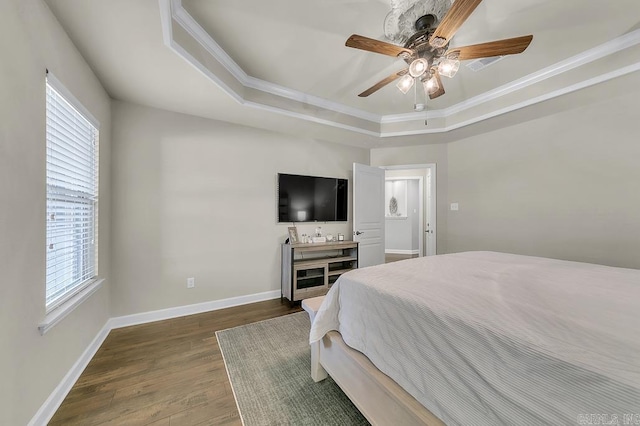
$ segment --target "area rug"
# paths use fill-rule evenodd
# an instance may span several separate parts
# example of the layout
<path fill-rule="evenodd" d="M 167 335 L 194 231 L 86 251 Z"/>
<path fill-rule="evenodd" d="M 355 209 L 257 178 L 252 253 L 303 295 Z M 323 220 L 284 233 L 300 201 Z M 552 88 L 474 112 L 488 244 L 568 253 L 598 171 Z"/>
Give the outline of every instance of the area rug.
<path fill-rule="evenodd" d="M 310 348 L 308 341 L 310 322 L 306 312 L 302 312 L 221 331 L 216 333 L 239 410 L 245 426 L 268 425 L 369 425 L 366 420 L 331 378 L 315 383 L 310 376 Z"/>

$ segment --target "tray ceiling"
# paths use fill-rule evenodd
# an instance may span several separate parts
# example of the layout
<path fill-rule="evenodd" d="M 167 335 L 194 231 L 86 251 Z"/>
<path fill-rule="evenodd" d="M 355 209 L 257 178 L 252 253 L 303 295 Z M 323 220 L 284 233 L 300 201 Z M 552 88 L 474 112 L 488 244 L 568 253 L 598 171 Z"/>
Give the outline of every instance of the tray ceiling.
<path fill-rule="evenodd" d="M 181 112 L 210 116 L 190 110 L 189 104 L 202 108 L 207 99 L 188 99 L 189 91 L 171 105 L 160 95 L 140 93 L 150 82 L 140 82 L 142 89 L 131 88 L 134 84 L 121 82 L 130 68 L 129 78 L 140 78 L 145 71 L 132 69 L 166 62 L 171 58 L 195 67 L 209 84 L 216 86 L 210 101 L 224 107 L 210 106 L 210 111 L 221 109 L 250 118 L 257 115 L 245 110 L 254 109 L 323 128 L 328 127 L 377 139 L 447 132 L 631 73 L 640 70 L 640 1 L 622 0 L 602 3 L 590 0 L 519 0 L 484 0 L 452 39 L 451 47 L 529 34 L 534 34 L 533 42 L 524 53 L 507 57 L 479 71 L 474 71 L 463 64 L 454 79 L 443 79 L 446 95 L 427 103 L 427 112 L 413 112 L 414 92 L 403 95 L 392 83 L 365 99 L 356 95 L 387 75 L 406 66 L 402 60 L 344 47 L 346 38 L 354 33 L 386 41 L 383 25 L 392 4 L 378 0 L 320 0 L 313 2 L 290 0 L 232 2 L 217 0 L 141 0 L 136 2 L 87 0 L 46 0 L 54 12 L 112 96 Z M 173 61 L 171 66 L 146 71 L 179 80 L 189 78 L 194 68 L 182 70 Z M 115 36 L 116 29 L 100 32 L 107 25 L 119 25 L 123 34 Z M 134 19 L 114 20 L 113 14 L 141 18 L 137 26 Z M 126 49 L 136 49 L 137 54 L 156 60 L 146 61 L 134 57 Z M 221 113 L 215 117 L 231 121 L 244 121 Z M 123 35 L 129 36 L 131 45 L 123 44 Z"/>

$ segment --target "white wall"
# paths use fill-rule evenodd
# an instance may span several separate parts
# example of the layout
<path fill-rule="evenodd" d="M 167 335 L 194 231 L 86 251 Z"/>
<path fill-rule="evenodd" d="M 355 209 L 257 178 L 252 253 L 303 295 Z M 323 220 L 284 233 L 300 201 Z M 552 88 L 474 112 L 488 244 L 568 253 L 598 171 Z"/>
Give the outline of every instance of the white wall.
<path fill-rule="evenodd" d="M 112 297 L 115 316 L 142 312 L 280 289 L 280 245 L 287 236 L 287 224 L 277 224 L 276 176 L 278 172 L 346 178 L 351 179 L 352 162 L 369 164 L 368 150 L 321 142 L 303 137 L 296 137 L 114 101 L 112 112 L 114 128 L 113 143 L 113 195 L 116 200 L 113 211 L 113 259 L 115 278 Z M 322 224 L 323 233 L 343 233 L 350 239 L 351 222 L 338 224 Z M 314 232 L 315 224 L 298 226 L 298 234 Z M 196 277 L 195 289 L 186 289 L 186 277 Z M 349 205 L 349 218 L 353 212 Z"/>
<path fill-rule="evenodd" d="M 110 177 L 110 101 L 100 84 L 46 6 L 39 0 L 2 0 L 0 6 L 0 153 L 0 425 L 23 425 L 28 422 L 93 339 L 109 317 L 110 253 L 109 241 Z M 100 274 L 107 279 L 104 287 L 42 337 L 36 328 L 45 316 L 45 68 L 50 69 L 101 123 L 100 136 Z"/>
<path fill-rule="evenodd" d="M 397 180 L 386 180 L 386 190 L 391 182 L 403 182 L 406 186 L 406 207 L 404 201 L 401 208 L 403 217 L 385 217 L 385 252 L 392 253 L 402 252 L 402 254 L 407 254 L 418 251 L 419 247 L 419 181 L 415 179 L 401 179 Z M 396 194 L 399 204 L 405 197 L 403 193 L 400 197 Z M 388 202 L 385 209 L 388 213 Z"/>

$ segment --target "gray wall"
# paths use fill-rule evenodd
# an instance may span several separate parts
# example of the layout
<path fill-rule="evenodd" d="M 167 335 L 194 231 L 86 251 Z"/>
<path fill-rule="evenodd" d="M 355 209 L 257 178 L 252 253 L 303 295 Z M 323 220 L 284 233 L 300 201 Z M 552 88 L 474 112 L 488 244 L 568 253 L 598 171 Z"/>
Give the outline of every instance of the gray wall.
<path fill-rule="evenodd" d="M 368 150 L 291 136 L 114 101 L 112 111 L 114 127 L 113 144 L 113 197 L 118 200 L 113 209 L 113 231 L 115 284 L 112 295 L 114 316 L 130 314 L 280 289 L 280 245 L 287 236 L 287 224 L 276 224 L 276 177 L 278 172 L 346 178 L 351 179 L 352 162 L 369 164 Z M 351 223 L 321 224 L 324 233 L 343 233 L 350 239 Z M 316 224 L 298 225 L 298 234 L 312 234 Z M 195 289 L 186 289 L 186 277 L 196 277 Z M 349 219 L 353 209 L 349 205 Z"/>
<path fill-rule="evenodd" d="M 24 425 L 29 421 L 95 337 L 109 317 L 110 253 L 110 106 L 107 94 L 48 9 L 40 0 L 2 0 L 0 6 L 0 159 L 0 305 L 0 425 Z M 106 279 L 106 285 L 43 336 L 38 333 L 37 326 L 45 318 L 45 208 L 46 202 L 45 179 L 45 71 L 47 67 L 100 122 L 100 180 L 99 255 L 100 275 Z"/>
<path fill-rule="evenodd" d="M 458 202 L 460 211 L 449 211 L 447 233 L 447 251 L 492 250 L 636 268 L 640 267 L 640 92 L 636 75 L 634 84 L 619 85 L 613 82 L 608 96 L 574 109 L 450 144 L 448 151 L 448 178 L 449 202 Z"/>
<path fill-rule="evenodd" d="M 525 121 L 513 126 L 456 141 L 446 145 L 432 145 L 398 148 L 371 149 L 372 165 L 391 165 L 436 162 L 437 166 L 438 226 L 438 253 L 478 250 L 493 250 L 635 268 L 640 268 L 640 125 L 640 72 L 598 85 L 597 95 L 591 87 L 548 105 L 550 114 L 533 120 L 526 109 L 518 113 Z M 459 211 L 448 211 L 451 202 L 459 203 Z"/>

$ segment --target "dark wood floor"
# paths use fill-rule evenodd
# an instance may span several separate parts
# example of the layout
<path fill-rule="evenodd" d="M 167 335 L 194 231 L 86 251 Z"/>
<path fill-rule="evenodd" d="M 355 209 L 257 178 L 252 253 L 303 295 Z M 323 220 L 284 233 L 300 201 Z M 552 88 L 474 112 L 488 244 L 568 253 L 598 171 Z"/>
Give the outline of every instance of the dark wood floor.
<path fill-rule="evenodd" d="M 385 263 L 389 263 L 397 261 L 402 260 L 419 257 L 417 254 L 413 255 L 390 254 L 389 254 L 385 254 Z"/>
<path fill-rule="evenodd" d="M 291 307 L 279 299 L 162 321 L 112 330 L 52 419 L 50 425 L 217 425 L 242 425 L 215 335 L 216 331 L 300 311 L 300 307 Z"/>

